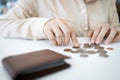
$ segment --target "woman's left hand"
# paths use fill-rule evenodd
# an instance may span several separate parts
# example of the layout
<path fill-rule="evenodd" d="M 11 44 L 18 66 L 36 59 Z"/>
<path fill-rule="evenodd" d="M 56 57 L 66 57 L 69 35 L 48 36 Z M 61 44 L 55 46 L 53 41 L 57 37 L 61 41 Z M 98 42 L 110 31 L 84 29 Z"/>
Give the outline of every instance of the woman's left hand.
<path fill-rule="evenodd" d="M 108 24 L 100 24 L 96 27 L 95 28 L 94 30 L 89 32 L 88 35 L 91 39 L 91 43 L 94 43 L 99 44 L 104 40 L 106 41 L 103 43 L 108 44 L 109 44 L 115 41 L 119 41 L 120 39 L 120 32 L 115 29 L 117 28 L 112 27 Z"/>

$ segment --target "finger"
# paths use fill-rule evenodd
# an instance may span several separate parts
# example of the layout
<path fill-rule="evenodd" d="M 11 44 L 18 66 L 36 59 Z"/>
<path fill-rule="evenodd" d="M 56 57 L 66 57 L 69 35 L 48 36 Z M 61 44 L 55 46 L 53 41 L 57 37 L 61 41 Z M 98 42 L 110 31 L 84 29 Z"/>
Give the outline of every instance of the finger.
<path fill-rule="evenodd" d="M 101 32 L 102 25 L 98 25 L 93 32 L 92 38 L 91 39 L 91 43 L 95 43 L 96 39 L 99 34 L 100 30 Z"/>
<path fill-rule="evenodd" d="M 55 36 L 52 30 L 48 30 L 46 36 L 47 34 L 48 38 L 53 45 L 57 46 L 57 43 L 55 39 Z"/>
<path fill-rule="evenodd" d="M 64 45 L 67 45 L 70 41 L 70 32 L 69 31 L 64 33 L 65 34 L 64 41 Z"/>
<path fill-rule="evenodd" d="M 120 41 L 120 31 L 118 34 L 117 32 L 115 39 L 113 41 L 115 42 Z"/>
<path fill-rule="evenodd" d="M 70 28 L 66 25 L 65 26 L 65 21 L 64 23 L 61 19 L 61 21 L 59 21 L 59 25 L 61 30 L 64 34 L 64 45 L 67 45 L 70 41 L 70 36 L 71 32 Z"/>
<path fill-rule="evenodd" d="M 52 29 L 53 29 L 54 34 L 55 32 L 55 38 L 57 42 L 57 45 L 60 46 L 62 45 L 62 37 L 63 35 L 59 27 L 57 26 L 59 25 L 54 24 Z"/>
<path fill-rule="evenodd" d="M 106 34 L 109 30 L 109 27 L 105 26 L 103 26 L 95 42 L 97 43 L 95 44 L 100 44 L 104 38 Z"/>
<path fill-rule="evenodd" d="M 93 34 L 93 31 L 89 31 L 88 33 L 88 37 L 90 37 L 91 38 Z"/>
<path fill-rule="evenodd" d="M 79 46 L 79 43 L 75 34 L 76 33 L 72 33 L 71 38 L 72 41 L 74 46 Z"/>
<path fill-rule="evenodd" d="M 105 44 L 110 44 L 113 40 L 114 39 L 116 34 L 117 34 L 117 31 L 115 29 L 111 29 L 110 33 L 106 40 L 105 39 Z"/>
<path fill-rule="evenodd" d="M 79 46 L 79 43 L 75 34 L 75 32 L 72 26 L 72 24 L 70 24 L 67 20 L 66 25 L 68 25 L 71 31 L 71 32 L 70 36 L 72 41 L 74 45 L 75 46 Z"/>

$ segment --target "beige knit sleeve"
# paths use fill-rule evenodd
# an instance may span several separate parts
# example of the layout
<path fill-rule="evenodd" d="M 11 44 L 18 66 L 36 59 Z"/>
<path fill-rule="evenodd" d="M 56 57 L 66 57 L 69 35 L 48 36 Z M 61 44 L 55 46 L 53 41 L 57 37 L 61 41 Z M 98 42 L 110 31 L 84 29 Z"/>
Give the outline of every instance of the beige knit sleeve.
<path fill-rule="evenodd" d="M 110 23 L 112 27 L 116 27 L 118 31 L 119 30 L 120 32 L 120 26 L 119 19 L 116 7 L 116 0 L 108 0 L 109 4 L 108 8 L 109 6 L 109 17 L 108 15 L 109 19 L 109 23 Z"/>
<path fill-rule="evenodd" d="M 19 0 L 17 3 L 17 5 L 8 11 L 8 13 L 2 16 L 0 16 L 0 35 L 1 37 L 10 38 L 16 38 L 31 39 L 45 39 L 47 38 L 43 31 L 44 24 L 50 19 L 48 18 L 43 18 L 39 17 L 38 19 L 36 12 L 32 10 L 36 10 L 36 7 L 34 7 L 38 5 L 33 2 L 35 0 Z"/>

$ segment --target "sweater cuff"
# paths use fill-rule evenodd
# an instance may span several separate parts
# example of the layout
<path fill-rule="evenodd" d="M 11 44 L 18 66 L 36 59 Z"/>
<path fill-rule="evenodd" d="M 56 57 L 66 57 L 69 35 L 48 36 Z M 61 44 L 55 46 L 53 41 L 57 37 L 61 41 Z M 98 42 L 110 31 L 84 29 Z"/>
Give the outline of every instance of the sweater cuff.
<path fill-rule="evenodd" d="M 35 40 L 42 39 L 47 39 L 47 36 L 45 34 L 43 30 L 44 26 L 46 23 L 46 22 L 50 20 L 52 18 L 36 18 L 32 25 L 32 31 L 33 37 Z"/>

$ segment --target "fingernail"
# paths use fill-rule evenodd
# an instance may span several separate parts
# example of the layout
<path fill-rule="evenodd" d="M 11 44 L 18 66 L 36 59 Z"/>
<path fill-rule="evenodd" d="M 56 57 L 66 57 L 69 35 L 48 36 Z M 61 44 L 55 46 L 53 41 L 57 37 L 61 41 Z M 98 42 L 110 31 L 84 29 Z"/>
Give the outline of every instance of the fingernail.
<path fill-rule="evenodd" d="M 95 43 L 100 44 L 100 41 L 98 40 L 95 41 L 97 42 Z"/>

